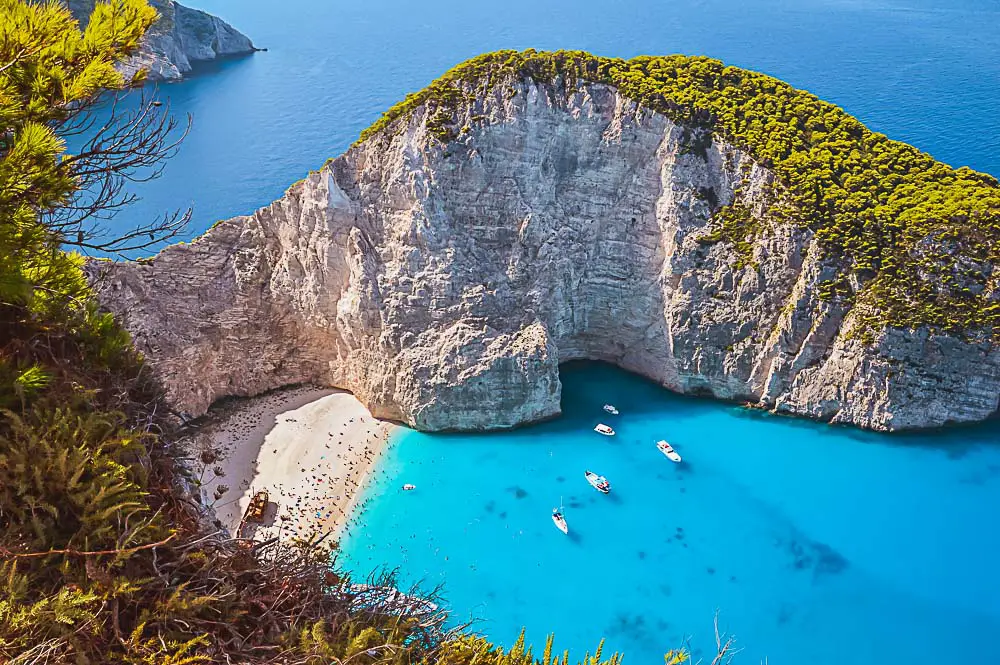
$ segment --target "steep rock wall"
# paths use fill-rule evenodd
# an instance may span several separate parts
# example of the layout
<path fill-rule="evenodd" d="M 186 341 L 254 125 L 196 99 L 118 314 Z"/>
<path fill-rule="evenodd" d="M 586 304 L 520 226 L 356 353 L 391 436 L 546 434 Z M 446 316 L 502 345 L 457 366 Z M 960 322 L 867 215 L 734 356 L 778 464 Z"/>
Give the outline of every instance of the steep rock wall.
<path fill-rule="evenodd" d="M 121 65 L 120 69 L 128 78 L 144 67 L 147 71 L 147 80 L 153 81 L 176 80 L 191 71 L 193 62 L 213 60 L 220 57 L 242 55 L 252 53 L 256 50 L 250 39 L 221 19 L 205 12 L 187 7 L 171 0 L 148 0 L 161 16 L 144 38 L 139 52 Z M 63 0 L 80 23 L 86 24 L 97 0 Z"/>
<path fill-rule="evenodd" d="M 810 232 L 793 222 L 769 222 L 768 209 L 782 193 L 768 170 L 727 142 L 649 111 L 602 84 L 538 84 L 530 80 L 510 80 L 461 108 L 467 123 L 457 138 L 443 145 L 431 135 L 432 117 L 422 108 L 342 155 L 254 215 L 224 221 L 189 245 L 172 246 L 148 262 L 105 265 L 94 273 L 104 303 L 123 318 L 179 408 L 197 415 L 222 396 L 255 394 L 280 385 L 308 381 L 350 389 L 378 416 L 398 419 L 424 430 L 506 428 L 559 413 L 559 362 L 583 358 L 609 361 L 677 391 L 750 402 L 816 418 L 888 431 L 983 419 L 995 411 L 1000 390 L 1000 355 L 995 348 L 923 331 L 886 330 L 873 345 L 850 336 L 852 313 L 818 298 L 818 285 L 836 270 L 820 261 Z M 750 210 L 761 226 L 748 257 L 712 237 L 714 209 L 735 202 Z"/>

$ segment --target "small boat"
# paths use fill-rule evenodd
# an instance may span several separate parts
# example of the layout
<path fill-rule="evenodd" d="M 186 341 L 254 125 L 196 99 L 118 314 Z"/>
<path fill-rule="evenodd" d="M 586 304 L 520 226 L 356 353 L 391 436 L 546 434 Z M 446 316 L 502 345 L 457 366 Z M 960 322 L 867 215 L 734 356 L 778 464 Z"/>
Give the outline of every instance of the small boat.
<path fill-rule="evenodd" d="M 614 436 L 615 432 L 610 426 L 603 424 L 598 424 L 593 430 L 605 436 Z"/>
<path fill-rule="evenodd" d="M 561 508 L 553 509 L 552 520 L 555 525 L 559 530 L 568 535 L 568 526 L 564 516 L 562 515 Z"/>
<path fill-rule="evenodd" d="M 677 464 L 682 461 L 681 457 L 666 440 L 662 440 L 656 443 L 658 449 L 669 459 Z"/>
<path fill-rule="evenodd" d="M 607 494 L 610 492 L 610 484 L 605 477 L 599 475 L 587 470 L 585 472 L 585 476 L 588 482 L 597 490 L 602 493 Z"/>
<path fill-rule="evenodd" d="M 403 491 L 411 491 L 416 489 L 416 485 L 408 483 L 402 486 Z"/>
<path fill-rule="evenodd" d="M 614 415 L 620 414 L 616 407 L 610 404 L 606 404 L 603 406 L 603 410 L 608 413 Z"/>

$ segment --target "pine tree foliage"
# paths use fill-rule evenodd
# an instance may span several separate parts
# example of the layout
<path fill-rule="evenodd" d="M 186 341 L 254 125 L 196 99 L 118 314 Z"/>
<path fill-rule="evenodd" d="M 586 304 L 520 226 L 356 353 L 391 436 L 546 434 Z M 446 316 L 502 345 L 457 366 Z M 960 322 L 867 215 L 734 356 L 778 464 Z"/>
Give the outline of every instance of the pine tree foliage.
<path fill-rule="evenodd" d="M 11 523 L 6 538 L 20 542 L 33 551 L 71 549 L 86 551 L 128 547 L 154 536 L 162 537 L 162 529 L 150 522 L 148 501 L 142 489 L 146 483 L 142 458 L 146 453 L 142 435 L 124 427 L 124 417 L 119 414 L 78 410 L 41 403 L 23 415 L 7 411 L 9 430 L 0 435 L 0 500 Z"/>
<path fill-rule="evenodd" d="M 47 294 L 63 296 L 79 262 L 59 251 L 60 236 L 38 222 L 39 211 L 51 210 L 68 203 L 78 186 L 77 161 L 65 152 L 65 142 L 57 131 L 100 91 L 119 89 L 139 81 L 124 81 L 113 65 L 136 49 L 142 36 L 157 17 L 155 11 L 142 0 L 118 0 L 98 5 L 82 33 L 69 11 L 54 1 L 34 5 L 18 0 L 0 0 L 0 127 L 0 201 L 0 252 L 11 259 L 0 263 L 0 303 L 22 303 Z"/>

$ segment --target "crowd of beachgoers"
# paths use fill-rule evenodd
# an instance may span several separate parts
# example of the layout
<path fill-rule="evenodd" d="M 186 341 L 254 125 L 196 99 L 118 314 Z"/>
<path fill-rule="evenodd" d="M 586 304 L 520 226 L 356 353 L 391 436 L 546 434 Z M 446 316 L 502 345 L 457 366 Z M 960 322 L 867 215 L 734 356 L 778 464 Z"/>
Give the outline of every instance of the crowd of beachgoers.
<path fill-rule="evenodd" d="M 276 537 L 284 539 L 313 539 L 331 533 L 335 538 L 349 523 L 367 478 L 386 443 L 394 425 L 374 418 L 352 394 L 342 391 L 298 386 L 227 404 L 210 415 L 210 420 L 188 444 L 192 460 L 209 460 L 201 474 L 203 494 L 220 521 L 232 534 L 261 540 Z M 253 496 L 266 491 L 268 501 L 262 519 L 242 521 Z"/>

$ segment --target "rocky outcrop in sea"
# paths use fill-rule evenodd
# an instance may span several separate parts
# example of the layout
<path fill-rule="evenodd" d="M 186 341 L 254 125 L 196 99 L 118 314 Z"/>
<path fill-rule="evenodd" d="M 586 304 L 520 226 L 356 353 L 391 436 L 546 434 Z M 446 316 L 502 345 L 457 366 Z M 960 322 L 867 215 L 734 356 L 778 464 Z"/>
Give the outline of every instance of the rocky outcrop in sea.
<path fill-rule="evenodd" d="M 768 216 L 779 184 L 772 169 L 700 123 L 675 121 L 628 98 L 612 85 L 560 78 L 549 82 L 517 77 L 466 90 L 451 119 L 456 133 L 442 141 L 438 111 L 419 105 L 290 188 L 282 198 L 252 214 L 221 222 L 193 242 L 169 247 L 148 261 L 102 265 L 93 271 L 104 304 L 122 318 L 179 409 L 197 415 L 222 396 L 255 394 L 283 385 L 306 382 L 349 389 L 379 417 L 400 420 L 422 430 L 506 428 L 556 415 L 560 409 L 559 363 L 576 359 L 603 360 L 647 377 L 671 390 L 754 404 L 792 414 L 879 430 L 897 430 L 984 419 L 996 411 L 1000 392 L 1000 353 L 993 344 L 925 328 L 883 327 L 873 338 L 856 335 L 857 314 L 849 302 L 820 297 L 820 286 L 837 272 L 807 225 Z M 763 222 L 748 252 L 718 239 L 713 214 L 733 204 Z"/>
<path fill-rule="evenodd" d="M 257 50 L 249 38 L 218 17 L 199 10 L 189 8 L 171 0 L 148 0 L 161 16 L 145 36 L 140 51 L 123 64 L 120 69 L 129 78 L 141 69 L 146 69 L 148 81 L 169 81 L 179 79 L 192 70 L 193 63 L 231 56 L 250 54 Z M 85 24 L 94 8 L 95 0 L 63 0 L 81 24 Z"/>

